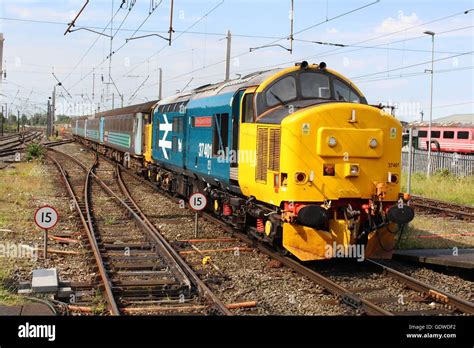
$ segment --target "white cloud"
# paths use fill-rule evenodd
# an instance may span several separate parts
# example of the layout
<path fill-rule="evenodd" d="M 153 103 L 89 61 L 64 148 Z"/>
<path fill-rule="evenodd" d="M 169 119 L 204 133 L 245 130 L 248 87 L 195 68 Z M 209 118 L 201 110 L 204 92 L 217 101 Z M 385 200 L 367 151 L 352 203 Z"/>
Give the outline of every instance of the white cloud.
<path fill-rule="evenodd" d="M 326 29 L 326 32 L 329 34 L 335 34 L 339 33 L 339 30 L 335 28 L 328 28 L 330 29 Z"/>
<path fill-rule="evenodd" d="M 375 28 L 376 33 L 389 33 L 401 30 L 420 24 L 420 20 L 417 15 L 414 11 L 411 15 L 404 15 L 403 11 L 399 9 L 397 18 L 390 17 L 385 19 L 380 25 Z"/>

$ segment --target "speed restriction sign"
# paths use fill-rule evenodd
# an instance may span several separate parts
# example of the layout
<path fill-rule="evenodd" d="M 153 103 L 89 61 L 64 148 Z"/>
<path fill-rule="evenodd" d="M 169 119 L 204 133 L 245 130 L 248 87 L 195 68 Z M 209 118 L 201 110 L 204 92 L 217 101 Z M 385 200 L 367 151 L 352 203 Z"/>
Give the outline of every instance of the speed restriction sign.
<path fill-rule="evenodd" d="M 207 199 L 205 195 L 201 193 L 195 193 L 191 195 L 189 200 L 189 204 L 192 209 L 196 211 L 200 211 L 204 209 L 207 205 Z"/>
<path fill-rule="evenodd" d="M 37 226 L 45 230 L 53 228 L 57 223 L 58 221 L 58 213 L 56 209 L 50 206 L 44 206 L 36 210 L 34 219 Z"/>

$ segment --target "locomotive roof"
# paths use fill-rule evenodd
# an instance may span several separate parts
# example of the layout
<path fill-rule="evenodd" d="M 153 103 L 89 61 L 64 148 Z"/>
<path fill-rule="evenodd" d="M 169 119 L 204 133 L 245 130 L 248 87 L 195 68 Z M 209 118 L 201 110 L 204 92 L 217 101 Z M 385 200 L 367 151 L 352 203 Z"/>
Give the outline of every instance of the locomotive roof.
<path fill-rule="evenodd" d="M 101 112 L 96 114 L 95 117 L 98 118 L 104 116 L 124 115 L 129 114 L 133 114 L 141 112 L 149 112 L 152 107 L 159 101 L 157 100 L 148 102 L 145 103 L 132 105 L 125 107 Z"/>
<path fill-rule="evenodd" d="M 90 115 L 73 117 L 74 120 L 90 119 L 95 118 L 118 115 L 122 115 L 133 114 L 141 112 L 149 112 L 154 105 L 159 101 L 155 100 L 153 101 L 147 102 L 139 104 L 131 105 L 126 107 L 115 109 L 99 112 L 94 115 Z"/>
<path fill-rule="evenodd" d="M 227 81 L 204 85 L 196 88 L 190 91 L 178 93 L 162 100 L 157 105 L 165 105 L 182 101 L 217 95 L 237 91 L 237 90 L 251 86 L 258 85 L 277 72 L 282 68 L 278 68 L 274 69 L 256 72 Z"/>

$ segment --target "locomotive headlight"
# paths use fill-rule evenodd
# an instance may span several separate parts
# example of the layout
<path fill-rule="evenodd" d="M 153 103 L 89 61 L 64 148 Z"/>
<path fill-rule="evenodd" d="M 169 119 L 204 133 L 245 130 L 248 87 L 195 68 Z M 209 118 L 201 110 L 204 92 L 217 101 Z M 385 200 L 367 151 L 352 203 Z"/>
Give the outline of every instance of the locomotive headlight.
<path fill-rule="evenodd" d="M 350 175 L 355 176 L 357 176 L 359 173 L 359 166 L 355 164 L 354 164 L 350 166 Z"/>
<path fill-rule="evenodd" d="M 335 147 L 337 144 L 337 139 L 333 136 L 332 136 L 328 138 L 328 145 L 331 147 Z"/>
<path fill-rule="evenodd" d="M 372 148 L 376 148 L 378 145 L 378 143 L 376 139 L 374 138 L 372 138 L 369 142 L 369 146 Z"/>
<path fill-rule="evenodd" d="M 358 177 L 360 173 L 360 167 L 358 163 L 345 163 L 344 168 L 344 176 L 347 178 L 354 177 Z"/>

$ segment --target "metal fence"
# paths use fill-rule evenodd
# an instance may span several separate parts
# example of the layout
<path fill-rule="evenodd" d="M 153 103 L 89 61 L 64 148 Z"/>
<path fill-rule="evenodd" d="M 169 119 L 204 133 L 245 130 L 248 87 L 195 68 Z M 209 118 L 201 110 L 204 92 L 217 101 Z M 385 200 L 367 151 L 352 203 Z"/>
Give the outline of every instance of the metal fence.
<path fill-rule="evenodd" d="M 448 170 L 451 174 L 459 176 L 465 176 L 474 175 L 474 155 L 464 155 L 455 153 L 435 152 L 431 152 L 431 172 L 434 173 L 439 170 Z M 428 152 L 421 150 L 413 150 L 412 155 L 413 162 L 412 163 L 412 172 L 427 172 L 428 156 Z M 409 154 L 407 150 L 402 152 L 402 157 L 403 171 L 408 171 L 408 158 Z"/>

